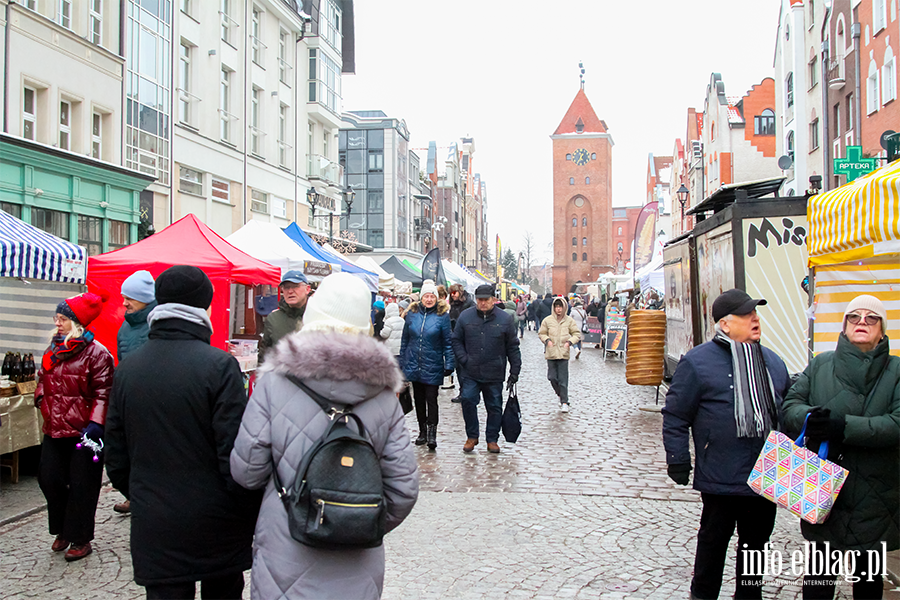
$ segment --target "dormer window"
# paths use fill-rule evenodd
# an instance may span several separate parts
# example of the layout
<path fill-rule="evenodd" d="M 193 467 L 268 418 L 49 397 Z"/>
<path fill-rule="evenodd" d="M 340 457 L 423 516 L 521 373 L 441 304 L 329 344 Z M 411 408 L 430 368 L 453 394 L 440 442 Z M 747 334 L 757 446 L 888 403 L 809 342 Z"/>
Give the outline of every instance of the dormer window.
<path fill-rule="evenodd" d="M 578 121 L 576 123 L 576 133 L 583 133 L 584 129 L 584 124 L 581 118 L 579 117 Z"/>

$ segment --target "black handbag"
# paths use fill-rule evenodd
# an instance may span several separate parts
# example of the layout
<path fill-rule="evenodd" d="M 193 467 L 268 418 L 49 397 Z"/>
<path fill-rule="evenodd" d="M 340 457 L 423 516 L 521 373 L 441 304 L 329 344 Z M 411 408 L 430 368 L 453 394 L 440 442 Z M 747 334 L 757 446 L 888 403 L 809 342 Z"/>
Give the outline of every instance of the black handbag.
<path fill-rule="evenodd" d="M 411 385 L 406 381 L 405 386 L 399 395 L 399 401 L 402 408 L 404 414 L 409 414 L 413 409 L 413 401 L 410 389 Z"/>
<path fill-rule="evenodd" d="M 507 442 L 512 443 L 516 442 L 522 430 L 520 405 L 517 396 L 517 388 L 515 383 L 510 391 L 502 416 L 501 423 L 501 429 L 504 437 Z"/>

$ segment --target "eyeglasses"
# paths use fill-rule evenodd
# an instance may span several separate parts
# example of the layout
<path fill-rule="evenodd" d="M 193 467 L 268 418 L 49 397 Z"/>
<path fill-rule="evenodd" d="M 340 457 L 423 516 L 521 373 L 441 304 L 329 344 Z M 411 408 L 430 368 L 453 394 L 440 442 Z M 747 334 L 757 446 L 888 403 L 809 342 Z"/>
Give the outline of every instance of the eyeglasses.
<path fill-rule="evenodd" d="M 856 313 L 852 313 L 846 316 L 848 322 L 854 325 L 859 324 L 862 319 L 866 326 L 873 326 L 877 325 L 881 321 L 881 317 L 874 315 L 867 315 L 864 317 Z"/>

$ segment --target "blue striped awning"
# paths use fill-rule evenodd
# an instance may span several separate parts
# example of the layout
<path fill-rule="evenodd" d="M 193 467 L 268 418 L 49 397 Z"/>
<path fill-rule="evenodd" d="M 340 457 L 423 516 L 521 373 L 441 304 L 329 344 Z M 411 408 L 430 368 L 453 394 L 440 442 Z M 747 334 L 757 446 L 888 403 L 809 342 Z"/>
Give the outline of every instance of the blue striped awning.
<path fill-rule="evenodd" d="M 87 255 L 85 248 L 56 237 L 22 221 L 5 212 L 0 209 L 0 277 L 15 277 L 71 283 L 84 283 L 86 279 Z"/>

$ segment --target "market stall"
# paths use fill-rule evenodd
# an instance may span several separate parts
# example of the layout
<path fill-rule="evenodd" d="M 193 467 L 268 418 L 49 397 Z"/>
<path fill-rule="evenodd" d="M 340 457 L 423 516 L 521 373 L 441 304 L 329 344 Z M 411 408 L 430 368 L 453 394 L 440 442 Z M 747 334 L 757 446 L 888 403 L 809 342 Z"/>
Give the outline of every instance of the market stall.
<path fill-rule="evenodd" d="M 420 288 L 422 284 L 422 276 L 406 266 L 395 256 L 392 256 L 380 264 L 380 267 L 385 271 L 393 275 L 400 280 L 409 282 L 415 288 Z"/>
<path fill-rule="evenodd" d="M 368 271 L 346 260 L 337 253 L 332 253 L 317 244 L 294 222 L 283 230 L 286 235 L 306 252 L 316 257 L 320 261 L 331 266 L 332 270 L 346 272 L 351 274 L 365 282 L 370 291 L 374 293 L 378 291 L 378 278 L 376 274 Z"/>
<path fill-rule="evenodd" d="M 86 276 L 87 256 L 86 249 L 38 229 L 0 210 L 0 297 L 4 298 L 0 304 L 0 355 L 10 351 L 33 354 L 40 357 L 47 346 L 55 309 L 60 300 L 82 292 Z M 42 437 L 42 420 L 40 412 L 34 405 L 33 384 L 32 380 L 17 384 L 12 381 L 0 385 L 0 454 L 6 455 L 2 461 L 3 466 L 12 469 L 12 482 L 16 482 L 18 475 L 18 451 L 24 448 L 40 445 Z"/>
<path fill-rule="evenodd" d="M 281 273 L 279 268 L 255 258 L 234 247 L 191 214 L 138 243 L 114 251 L 89 258 L 87 283 L 90 291 L 105 290 L 110 294 L 110 299 L 93 325 L 97 339 L 115 354 L 117 332 L 122 322 L 124 313 L 120 291 L 122 282 L 136 270 L 147 270 L 156 278 L 166 269 L 176 264 L 188 264 L 201 268 L 211 280 L 214 290 L 211 312 L 213 331 L 211 342 L 213 346 L 226 350 L 233 322 L 231 311 L 231 284 L 256 285 L 279 285 Z"/>
<path fill-rule="evenodd" d="M 807 238 L 810 268 L 814 269 L 813 310 L 813 354 L 834 349 L 841 330 L 845 305 L 856 295 L 867 294 L 880 298 L 886 309 L 891 354 L 900 356 L 900 217 L 900 159 L 829 192 L 810 198 L 808 209 L 809 232 Z"/>
<path fill-rule="evenodd" d="M 369 257 L 364 255 L 354 255 L 349 259 L 360 267 L 370 272 L 376 273 L 379 278 L 379 291 L 393 293 L 403 293 L 404 288 L 409 288 L 406 293 L 411 292 L 411 285 L 406 282 L 400 281 L 393 275 L 384 270 L 373 260 Z"/>
<path fill-rule="evenodd" d="M 255 258 L 280 268 L 282 274 L 290 270 L 298 270 L 305 273 L 309 281 L 313 283 L 321 281 L 323 277 L 322 273 L 326 264 L 322 262 L 316 257 L 306 252 L 290 238 L 275 224 L 252 220 L 224 239 L 236 248 Z M 335 270 L 340 271 L 339 265 Z"/>

